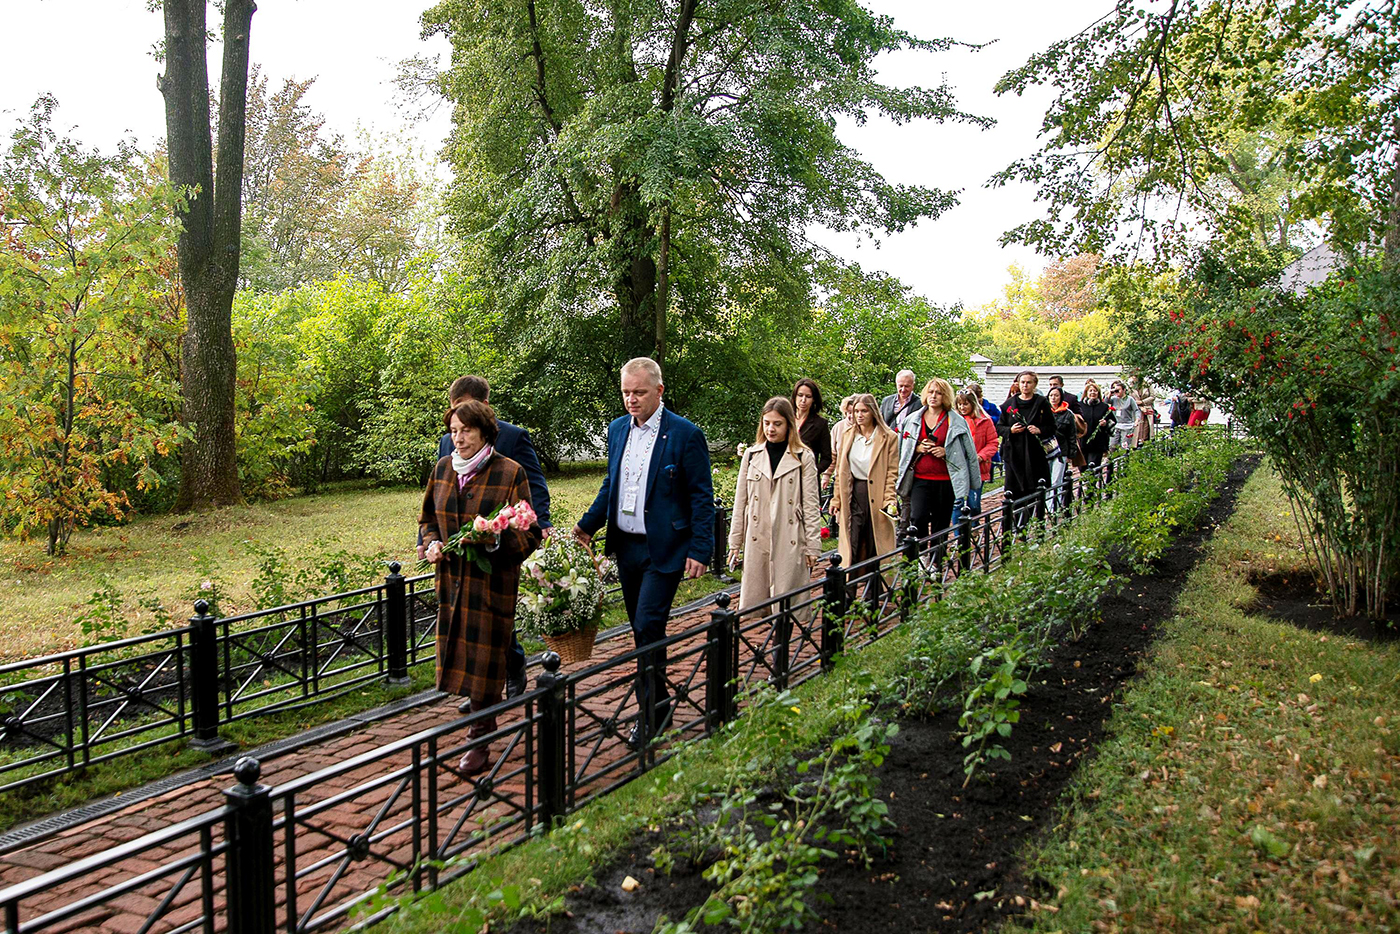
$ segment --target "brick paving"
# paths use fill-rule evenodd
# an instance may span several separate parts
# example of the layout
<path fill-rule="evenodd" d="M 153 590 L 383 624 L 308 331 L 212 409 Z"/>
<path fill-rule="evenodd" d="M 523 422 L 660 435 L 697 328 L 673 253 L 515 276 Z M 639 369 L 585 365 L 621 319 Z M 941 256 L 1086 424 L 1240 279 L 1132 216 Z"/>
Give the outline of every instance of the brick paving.
<path fill-rule="evenodd" d="M 395 873 L 413 870 L 415 853 L 427 858 L 480 853 L 496 842 L 520 838 L 540 802 L 525 803 L 527 758 L 539 755 L 531 746 L 534 730 L 519 705 L 500 718 L 491 772 L 465 780 L 453 768 L 466 742 L 466 726 L 454 696 L 263 762 L 261 782 L 283 790 L 289 783 L 428 730 L 441 734 L 339 771 L 294 794 L 274 794 L 278 930 L 338 929 L 351 921 L 346 908 Z M 224 790 L 235 783 L 228 775 L 194 782 L 0 856 L 0 887 L 7 887 L 213 811 L 225 804 Z M 636 771 L 639 758 L 621 743 L 635 713 L 630 665 L 592 674 L 574 687 L 577 706 L 570 762 L 577 801 Z M 198 928 L 202 905 L 201 868 L 198 864 L 137 886 L 48 928 L 53 931 L 168 932 Z M 37 892 L 20 904 L 20 917 L 26 926 L 45 913 L 201 852 L 198 831 Z M 680 689 L 675 724 L 684 735 L 699 735 L 704 704 L 704 640 L 699 635 L 671 648 L 668 676 Z M 740 651 L 741 678 L 747 683 L 766 679 L 768 672 L 759 658 L 773 658 L 773 621 L 752 625 L 745 613 Z M 788 648 L 793 668 L 817 658 L 817 628 L 794 626 Z M 220 931 L 224 923 L 224 859 L 213 857 L 211 898 Z M 626 634 L 600 644 L 589 666 L 632 650 Z M 708 619 L 708 608 L 672 618 L 670 632 L 679 633 Z M 281 866 L 294 849 L 297 878 L 291 906 Z M 290 847 L 285 819 L 290 799 L 296 807 Z M 418 880 L 427 885 L 437 867 L 418 865 Z M 216 849 L 225 836 L 222 822 L 209 828 Z M 996 506 L 995 493 L 984 506 Z M 417 755 L 423 767 L 411 768 Z"/>

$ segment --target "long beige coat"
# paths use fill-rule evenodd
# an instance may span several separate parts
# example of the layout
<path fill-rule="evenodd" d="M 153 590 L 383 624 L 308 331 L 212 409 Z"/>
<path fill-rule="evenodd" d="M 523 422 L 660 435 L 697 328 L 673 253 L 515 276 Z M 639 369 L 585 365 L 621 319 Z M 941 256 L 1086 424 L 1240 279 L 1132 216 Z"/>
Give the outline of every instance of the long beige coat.
<path fill-rule="evenodd" d="M 811 578 L 805 558 L 821 556 L 819 482 L 814 454 L 804 447 L 800 461 L 789 451 L 785 451 L 774 474 L 764 443 L 758 443 L 746 449 L 740 462 L 729 541 L 730 552 L 743 551 L 744 561 L 739 607 L 747 608 L 807 584 Z"/>
<path fill-rule="evenodd" d="M 872 518 L 876 554 L 885 554 L 896 548 L 895 523 L 881 514 L 882 507 L 896 502 L 896 480 L 898 465 L 898 437 L 894 431 L 887 429 L 882 433 L 877 428 L 873 443 L 868 486 L 870 511 Z M 839 526 L 839 549 L 843 567 L 849 567 L 852 559 L 853 537 L 850 531 L 848 505 L 851 499 L 853 477 L 850 472 L 849 455 L 857 430 L 851 429 L 844 433 L 836 458 L 835 477 L 831 506 Z"/>
<path fill-rule="evenodd" d="M 1145 386 L 1133 393 L 1140 410 L 1137 422 L 1135 437 L 1135 443 L 1140 444 L 1144 443 L 1150 439 L 1154 428 L 1153 413 L 1155 406 L 1155 397 L 1150 389 Z"/>

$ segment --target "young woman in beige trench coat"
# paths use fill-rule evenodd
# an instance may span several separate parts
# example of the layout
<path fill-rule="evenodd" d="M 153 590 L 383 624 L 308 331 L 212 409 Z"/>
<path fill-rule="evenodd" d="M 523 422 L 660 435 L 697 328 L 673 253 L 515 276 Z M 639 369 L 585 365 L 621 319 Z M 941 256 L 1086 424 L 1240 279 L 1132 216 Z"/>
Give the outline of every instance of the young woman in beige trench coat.
<path fill-rule="evenodd" d="M 784 397 L 773 397 L 764 405 L 755 443 L 743 451 L 739 467 L 729 541 L 729 562 L 732 566 L 742 554 L 745 561 L 738 608 L 750 607 L 808 584 L 821 553 L 819 491 L 820 482 L 814 453 L 802 444 L 792 404 Z M 805 620 L 810 607 L 797 614 Z"/>
<path fill-rule="evenodd" d="M 855 426 L 843 435 L 836 457 L 834 489 L 830 508 L 838 523 L 842 566 L 849 568 L 854 563 L 893 551 L 896 547 L 895 522 L 884 512 L 896 508 L 896 478 L 898 466 L 898 435 L 884 425 L 875 398 L 869 393 L 856 395 L 854 403 Z M 857 448 L 858 444 L 868 447 L 868 467 L 864 451 Z M 853 494 L 859 489 L 865 492 L 860 499 Z M 864 481 L 857 475 L 862 472 L 866 474 Z"/>

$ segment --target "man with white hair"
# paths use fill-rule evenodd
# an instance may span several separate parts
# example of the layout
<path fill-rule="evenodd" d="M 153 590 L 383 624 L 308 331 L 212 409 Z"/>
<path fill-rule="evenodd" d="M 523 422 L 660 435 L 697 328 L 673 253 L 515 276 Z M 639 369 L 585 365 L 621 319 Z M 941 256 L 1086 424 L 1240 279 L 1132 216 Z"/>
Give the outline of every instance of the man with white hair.
<path fill-rule="evenodd" d="M 897 392 L 887 396 L 881 402 L 881 415 L 886 425 L 893 430 L 897 430 L 898 421 L 906 414 L 919 407 L 917 397 L 914 392 L 915 384 L 915 375 L 912 370 L 904 369 L 898 372 L 895 380 Z"/>
<path fill-rule="evenodd" d="M 665 639 L 669 612 L 682 576 L 698 578 L 712 558 L 714 543 L 714 501 L 708 445 L 699 427 L 666 409 L 662 402 L 664 387 L 660 365 L 647 357 L 630 359 L 621 369 L 621 391 L 627 415 L 612 421 L 607 432 L 608 469 L 598 495 L 574 528 L 574 536 L 585 545 L 606 524 L 606 553 L 615 557 L 628 616 L 637 648 Z M 639 717 L 626 742 L 634 750 L 668 728 L 673 705 L 664 679 L 666 656 L 664 648 L 639 657 L 637 687 Z"/>

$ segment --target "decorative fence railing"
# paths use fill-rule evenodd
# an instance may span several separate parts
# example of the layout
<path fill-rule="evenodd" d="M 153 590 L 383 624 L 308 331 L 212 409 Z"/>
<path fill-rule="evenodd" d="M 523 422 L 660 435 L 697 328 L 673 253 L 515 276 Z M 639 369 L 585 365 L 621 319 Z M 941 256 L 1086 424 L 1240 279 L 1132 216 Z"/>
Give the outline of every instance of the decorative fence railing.
<path fill-rule="evenodd" d="M 373 681 L 406 686 L 411 668 L 434 660 L 437 604 L 432 574 L 405 577 L 396 562 L 382 583 L 357 590 L 222 618 L 210 615 L 208 605 L 201 600 L 187 626 L 0 665 L 0 793 L 183 738 L 196 748 L 219 754 L 233 747 L 218 734 L 224 724 L 325 702 Z M 714 569 L 721 584 L 733 580 L 723 573 L 730 510 L 716 501 Z M 609 595 L 621 599 L 615 585 Z"/>
<path fill-rule="evenodd" d="M 433 662 L 437 607 L 432 574 L 405 577 L 395 562 L 382 583 L 352 591 L 221 618 L 210 614 L 208 604 L 198 601 L 187 626 L 0 665 L 0 792 L 36 783 L 180 739 L 211 754 L 234 748 L 218 734 L 222 725 L 327 701 L 374 681 L 406 686 L 412 667 Z M 720 583 L 732 583 L 725 566 L 730 509 L 717 499 L 713 574 Z M 621 599 L 615 584 L 609 591 L 609 599 Z"/>
<path fill-rule="evenodd" d="M 260 764 L 241 759 L 224 807 L 0 890 L 6 933 L 106 928 L 108 920 L 124 915 L 111 929 L 295 934 L 377 919 L 395 908 L 373 900 L 387 876 L 389 893 L 422 892 L 468 871 L 486 854 L 520 842 L 581 806 L 641 775 L 675 753 L 677 742 L 711 734 L 738 714 L 757 684 L 791 687 L 831 667 L 835 655 L 882 639 L 921 602 L 939 598 L 949 579 L 961 573 L 991 573 L 1014 546 L 1016 532 L 1037 517 L 1049 535 L 1093 503 L 1112 494 L 1115 481 L 1143 457 L 1174 456 L 1175 443 L 1165 437 L 1141 453 L 1114 458 L 1051 489 L 1000 504 L 926 539 L 905 538 L 898 550 L 846 568 L 832 555 L 825 573 L 810 584 L 751 607 L 732 609 L 722 593 L 708 620 L 647 647 L 616 655 L 575 673 L 560 674 L 557 655 L 547 654 L 535 688 L 514 699 L 388 744 L 273 788 L 259 784 Z M 289 670 L 303 683 L 312 666 L 287 663 L 279 641 L 294 631 L 324 664 L 337 665 L 334 649 L 314 642 L 311 612 L 275 626 L 243 657 L 248 685 L 259 664 Z M 662 677 L 671 698 L 668 735 L 655 743 L 638 711 L 636 684 L 652 675 L 661 647 L 667 651 Z M 475 746 L 488 746 L 495 758 L 487 772 L 468 778 L 457 770 L 458 757 Z M 395 653 L 395 660 L 343 667 L 348 677 L 395 676 L 405 661 Z M 215 647 L 235 657 L 238 651 L 211 621 Z M 373 648 L 349 623 L 336 622 L 347 634 Z M 499 723 L 488 735 L 472 737 L 473 726 Z M 362 592 L 350 597 L 353 609 L 372 605 Z M 185 695 L 178 692 L 173 714 L 184 717 Z M 381 620 L 388 630 L 403 621 Z M 138 655 L 157 665 L 152 652 Z"/>

